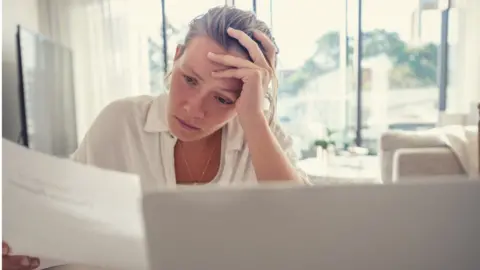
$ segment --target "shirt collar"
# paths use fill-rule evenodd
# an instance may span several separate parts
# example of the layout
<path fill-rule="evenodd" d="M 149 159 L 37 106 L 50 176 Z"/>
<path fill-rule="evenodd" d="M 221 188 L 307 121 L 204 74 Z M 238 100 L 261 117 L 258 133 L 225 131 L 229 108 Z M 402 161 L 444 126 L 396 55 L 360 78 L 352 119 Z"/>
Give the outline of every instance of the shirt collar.
<path fill-rule="evenodd" d="M 167 116 L 167 108 L 168 94 L 162 94 L 152 100 L 148 109 L 147 112 L 144 128 L 144 131 L 152 133 L 167 132 L 169 131 L 168 127 Z"/>
<path fill-rule="evenodd" d="M 167 133 L 171 135 L 169 131 L 168 124 L 167 116 L 168 102 L 168 94 L 161 94 L 152 101 L 148 109 L 147 113 L 144 127 L 144 131 L 151 133 Z M 244 142 L 244 133 L 242 128 L 239 122 L 237 116 L 227 123 L 223 130 L 226 132 L 226 138 L 227 140 L 225 145 L 227 150 L 235 150 L 237 151 L 242 149 Z"/>

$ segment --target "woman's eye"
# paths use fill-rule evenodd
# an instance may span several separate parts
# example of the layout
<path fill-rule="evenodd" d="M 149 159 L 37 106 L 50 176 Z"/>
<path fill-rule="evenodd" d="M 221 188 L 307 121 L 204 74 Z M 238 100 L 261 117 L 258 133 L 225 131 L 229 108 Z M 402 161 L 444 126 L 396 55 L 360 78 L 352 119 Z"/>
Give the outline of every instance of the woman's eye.
<path fill-rule="evenodd" d="M 234 102 L 228 99 L 227 99 L 220 97 L 216 97 L 217 101 L 221 103 L 222 104 L 226 105 L 230 105 L 234 103 Z"/>
<path fill-rule="evenodd" d="M 187 84 L 193 86 L 197 85 L 196 84 L 196 80 L 194 78 L 184 75 L 184 79 Z"/>

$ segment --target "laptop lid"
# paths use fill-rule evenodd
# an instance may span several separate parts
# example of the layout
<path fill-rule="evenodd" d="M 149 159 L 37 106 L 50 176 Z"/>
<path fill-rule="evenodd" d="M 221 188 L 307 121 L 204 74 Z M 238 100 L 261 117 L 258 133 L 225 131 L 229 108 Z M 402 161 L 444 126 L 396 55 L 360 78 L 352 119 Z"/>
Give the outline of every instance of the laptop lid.
<path fill-rule="evenodd" d="M 151 269 L 186 270 L 248 270 L 252 269 L 267 270 L 317 269 L 334 270 L 358 269 L 379 270 L 451 270 L 455 269 L 480 270 L 480 182 L 460 182 L 454 183 L 378 185 L 297 187 L 287 188 L 269 186 L 253 188 L 194 187 L 146 195 L 143 202 L 150 264 Z"/>

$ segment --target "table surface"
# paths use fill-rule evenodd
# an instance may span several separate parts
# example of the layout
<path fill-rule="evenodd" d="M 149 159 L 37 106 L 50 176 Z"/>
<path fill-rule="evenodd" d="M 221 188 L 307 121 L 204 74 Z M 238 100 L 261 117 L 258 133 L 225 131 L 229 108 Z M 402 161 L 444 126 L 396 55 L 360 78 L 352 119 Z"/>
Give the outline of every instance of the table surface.
<path fill-rule="evenodd" d="M 330 183 L 346 184 L 353 183 L 381 183 L 379 175 L 380 175 L 380 164 L 377 156 L 354 156 L 350 157 L 340 156 L 331 156 L 327 161 L 323 161 L 317 158 L 310 158 L 299 161 L 299 166 L 311 179 L 315 184 Z"/>

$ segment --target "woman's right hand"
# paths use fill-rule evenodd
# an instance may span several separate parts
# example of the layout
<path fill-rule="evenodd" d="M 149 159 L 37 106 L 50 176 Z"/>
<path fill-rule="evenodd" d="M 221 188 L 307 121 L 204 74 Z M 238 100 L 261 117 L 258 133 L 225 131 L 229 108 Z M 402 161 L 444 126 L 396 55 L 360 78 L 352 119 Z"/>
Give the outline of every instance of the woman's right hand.
<path fill-rule="evenodd" d="M 40 262 L 38 258 L 31 257 L 23 255 L 11 255 L 11 249 L 7 243 L 2 241 L 2 261 L 3 265 L 2 270 L 28 270 L 35 269 L 39 267 Z"/>

